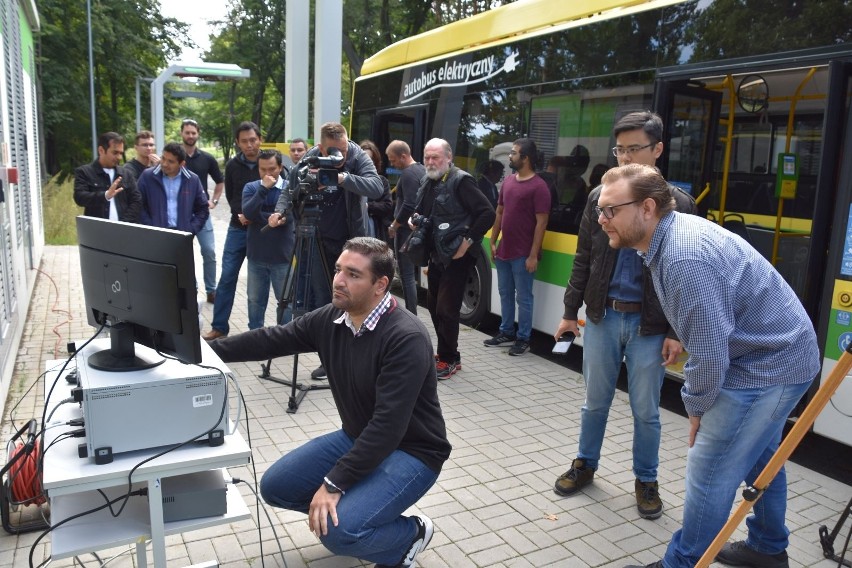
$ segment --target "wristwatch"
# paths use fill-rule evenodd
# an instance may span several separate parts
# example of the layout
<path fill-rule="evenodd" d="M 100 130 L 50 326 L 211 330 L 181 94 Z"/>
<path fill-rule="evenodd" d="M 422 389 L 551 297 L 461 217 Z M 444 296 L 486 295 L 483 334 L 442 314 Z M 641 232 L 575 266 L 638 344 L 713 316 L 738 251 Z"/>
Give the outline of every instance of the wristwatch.
<path fill-rule="evenodd" d="M 341 180 L 339 184 L 339 185 L 343 185 L 345 183 L 349 176 L 349 173 L 347 172 L 343 172 L 341 173 L 342 177 Z"/>
<path fill-rule="evenodd" d="M 475 243 L 475 242 L 472 238 L 468 237 L 464 239 L 468 244 L 469 246 L 473 246 Z"/>
<path fill-rule="evenodd" d="M 219 201 L 219 199 L 213 199 L 212 201 L 214 205 L 214 206 L 218 205 Z"/>
<path fill-rule="evenodd" d="M 342 495 L 344 492 L 339 488 L 335 485 L 326 477 L 323 482 L 324 486 L 328 493 L 333 494 L 337 493 Z"/>

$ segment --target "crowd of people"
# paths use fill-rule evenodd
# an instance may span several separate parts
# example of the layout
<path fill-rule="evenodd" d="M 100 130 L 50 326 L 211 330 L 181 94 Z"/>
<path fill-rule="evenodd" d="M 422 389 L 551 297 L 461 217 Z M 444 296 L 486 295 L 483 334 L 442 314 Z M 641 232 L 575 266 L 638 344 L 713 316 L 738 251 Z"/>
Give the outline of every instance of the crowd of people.
<path fill-rule="evenodd" d="M 421 165 L 407 142 L 393 139 L 383 152 L 399 176 L 394 188 L 382 174 L 382 151 L 370 140 L 353 143 L 341 123 L 322 124 L 319 142 L 311 149 L 302 138 L 290 142 L 291 171 L 277 150 L 261 150 L 261 130 L 252 122 L 241 122 L 234 134 L 239 152 L 225 164 L 223 176 L 214 157 L 197 148 L 200 131 L 197 121 L 182 121 L 182 143 L 171 142 L 156 153 L 153 134 L 144 130 L 135 136 L 136 156 L 123 166 L 124 138 L 110 131 L 98 139 L 98 159 L 76 170 L 74 197 L 87 215 L 187 231 L 198 237 L 203 260 L 203 287 L 214 311 L 211 329 L 202 336 L 225 362 L 251 361 L 315 351 L 322 363 L 311 378 L 327 380 L 341 421 L 340 429 L 313 439 L 277 460 L 262 477 L 261 492 L 267 504 L 307 513 L 309 526 L 330 551 L 387 566 L 412 566 L 436 530 L 428 516 L 402 514 L 433 486 L 451 452 L 439 399 L 438 383 L 460 372 L 459 318 L 467 276 L 488 231 L 502 313 L 498 334 L 484 341 L 484 348 L 508 347 L 508 356 L 521 356 L 529 350 L 534 304 L 533 285 L 554 200 L 552 184 L 536 170 L 541 156 L 532 138 L 513 141 L 506 176 L 499 160 L 486 161 L 478 180 L 454 164 L 451 143 L 437 137 L 425 143 Z M 688 351 L 682 396 L 689 418 L 685 501 L 681 528 L 675 532 L 664 556 L 650 567 L 681 568 L 694 566 L 727 520 L 738 486 L 752 483 L 779 446 L 783 424 L 820 370 L 819 352 L 813 327 L 795 293 L 769 263 L 744 240 L 696 215 L 695 199 L 667 182 L 654 165 L 663 152 L 663 122 L 649 111 L 626 113 L 613 125 L 613 155 L 619 164 L 582 192 L 576 253 L 563 301 L 563 316 L 553 336 L 580 335 L 579 313 L 585 305 L 583 367 L 586 395 L 580 411 L 580 443 L 567 471 L 557 477 L 552 491 L 563 498 L 575 495 L 594 482 L 620 367 L 625 362 L 633 424 L 633 484 L 638 517 L 654 521 L 664 514 L 659 482 L 660 392 L 667 367 Z M 716 560 L 732 566 L 787 568 L 786 481 L 782 468 L 755 506 L 746 540 L 724 545 Z M 248 331 L 232 335 L 229 324 L 240 268 L 248 258 Z M 231 212 L 218 281 L 210 212 L 225 193 Z M 280 303 L 289 271 L 295 269 L 293 303 L 272 326 L 264 321 L 270 289 Z M 418 317 L 416 274 L 419 266 L 427 266 L 427 306 L 438 345 Z M 324 158 L 336 165 L 330 174 L 309 165 Z M 389 291 L 398 274 L 404 307 Z M 297 239 L 297 228 L 307 226 L 315 239 Z"/>

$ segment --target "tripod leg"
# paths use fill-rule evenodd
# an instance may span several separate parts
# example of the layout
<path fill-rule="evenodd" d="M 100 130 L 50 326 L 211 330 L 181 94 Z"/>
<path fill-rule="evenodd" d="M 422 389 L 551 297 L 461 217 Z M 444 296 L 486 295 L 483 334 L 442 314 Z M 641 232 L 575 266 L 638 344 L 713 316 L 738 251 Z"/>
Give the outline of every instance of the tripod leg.
<path fill-rule="evenodd" d="M 839 557 L 836 553 L 833 545 L 835 540 L 844 524 L 852 512 L 852 498 L 850 500 L 838 521 L 830 534 L 826 525 L 822 525 L 819 529 L 818 533 L 819 535 L 824 557 L 836 561 L 841 564 L 848 567 L 852 567 L 852 560 L 844 558 L 846 551 L 845 546 L 843 552 Z"/>
<path fill-rule="evenodd" d="M 852 366 L 852 354 L 845 350 L 833 369 L 780 445 L 778 449 L 754 482 L 754 486 L 743 491 L 744 500 L 736 509 L 697 563 L 695 568 L 707 568 L 714 560 L 717 554 L 763 493 L 813 424 L 816 418 L 831 398 Z"/>

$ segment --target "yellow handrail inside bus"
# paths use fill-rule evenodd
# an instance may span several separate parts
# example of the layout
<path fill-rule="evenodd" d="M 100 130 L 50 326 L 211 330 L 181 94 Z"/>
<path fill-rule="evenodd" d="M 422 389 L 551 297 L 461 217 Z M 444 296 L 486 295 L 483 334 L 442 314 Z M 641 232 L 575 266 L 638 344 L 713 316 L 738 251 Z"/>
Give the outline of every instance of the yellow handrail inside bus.
<path fill-rule="evenodd" d="M 812 67 L 799 85 L 791 100 L 786 134 L 785 149 L 785 153 L 789 153 L 791 145 L 796 107 L 803 88 L 812 78 L 817 71 L 817 67 Z M 783 214 L 784 197 L 779 196 L 776 217 L 775 231 L 772 250 L 771 260 L 772 266 L 776 265 L 781 232 L 780 227 Z"/>
<path fill-rule="evenodd" d="M 722 140 L 725 144 L 719 210 L 718 223 L 723 226 L 728 185 L 733 138 L 733 134 L 735 115 L 735 98 L 734 83 L 732 75 L 728 74 L 722 84 L 722 88 L 727 87 L 729 92 L 729 110 L 727 122 L 727 131 L 726 135 Z"/>
<path fill-rule="evenodd" d="M 696 204 L 700 204 L 705 197 L 710 193 L 711 189 L 710 182 L 706 182 L 704 189 L 701 192 L 696 198 L 695 200 Z"/>

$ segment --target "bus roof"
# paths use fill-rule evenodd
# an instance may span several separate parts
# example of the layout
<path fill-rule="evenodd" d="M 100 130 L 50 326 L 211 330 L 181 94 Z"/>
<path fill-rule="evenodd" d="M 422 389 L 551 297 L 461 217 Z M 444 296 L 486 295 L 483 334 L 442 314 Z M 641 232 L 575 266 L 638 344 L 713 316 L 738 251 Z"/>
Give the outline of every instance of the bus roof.
<path fill-rule="evenodd" d="M 391 69 L 474 48 L 507 41 L 521 37 L 554 31 L 577 23 L 581 20 L 597 16 L 604 19 L 678 3 L 684 0 L 586 0 L 582 2 L 545 0 L 520 0 L 428 31 L 399 41 L 387 47 L 365 60 L 361 70 L 361 76 L 373 74 Z"/>

